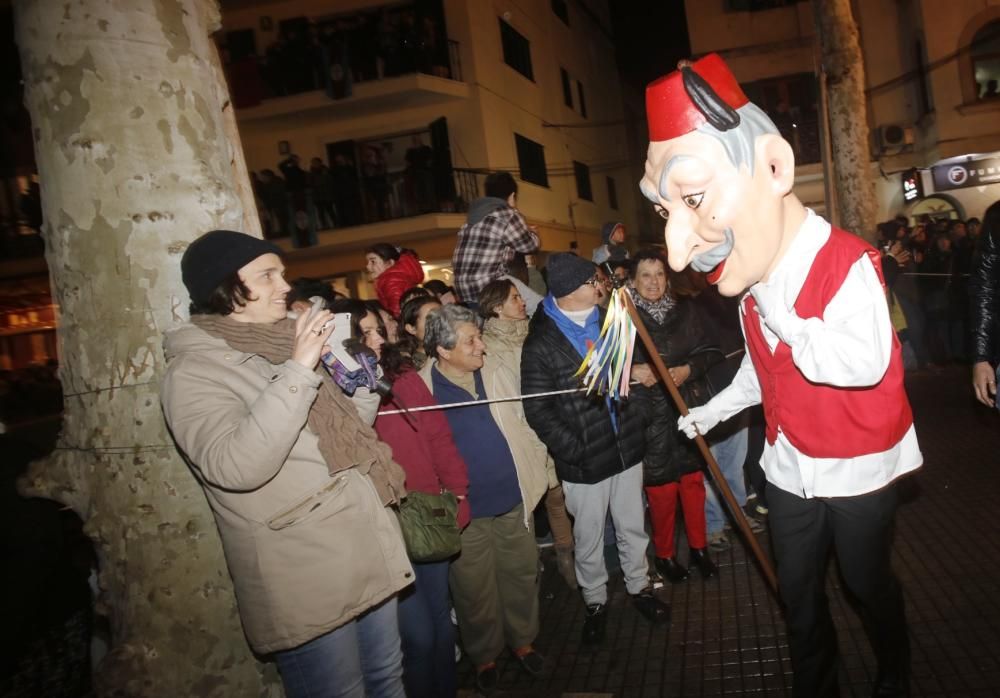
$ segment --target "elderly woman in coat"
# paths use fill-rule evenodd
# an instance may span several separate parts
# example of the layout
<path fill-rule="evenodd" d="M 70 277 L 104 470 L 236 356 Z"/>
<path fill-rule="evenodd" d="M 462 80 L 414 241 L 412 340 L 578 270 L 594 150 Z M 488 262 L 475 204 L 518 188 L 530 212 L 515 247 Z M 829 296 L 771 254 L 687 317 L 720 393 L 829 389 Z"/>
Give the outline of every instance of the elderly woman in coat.
<path fill-rule="evenodd" d="M 634 399 L 643 406 L 648 419 L 646 432 L 647 450 L 644 460 L 644 484 L 652 526 L 656 569 L 670 581 L 677 584 L 687 578 L 689 570 L 677 561 L 675 551 L 675 526 L 678 498 L 682 507 L 689 548 L 689 565 L 697 567 L 704 578 L 711 577 L 717 572 L 707 547 L 703 461 L 693 442 L 684 437 L 674 426 L 679 415 L 665 388 L 658 383 L 641 346 L 636 346 L 634 377 L 642 383 L 633 393 Z M 629 291 L 640 315 L 673 379 L 689 406 L 702 405 L 710 397 L 706 371 L 725 357 L 707 338 L 689 300 L 671 296 L 666 271 L 666 262 L 659 250 L 641 250 L 633 260 Z"/>
<path fill-rule="evenodd" d="M 496 660 L 506 645 L 527 673 L 536 676 L 544 670 L 544 661 L 532 646 L 538 631 L 538 553 L 534 535 L 532 512 L 550 485 L 547 451 L 525 420 L 520 400 L 445 409 L 456 446 L 468 468 L 468 497 L 472 520 L 462 534 L 462 551 L 452 564 L 450 578 L 452 595 L 464 647 L 476 667 L 476 687 L 486 695 L 495 689 L 499 678 Z M 427 315 L 424 345 L 429 361 L 419 372 L 438 404 L 446 404 L 518 396 L 520 386 L 513 374 L 484 353 L 485 348 L 474 312 L 460 305 L 445 305 Z"/>
<path fill-rule="evenodd" d="M 528 331 L 527 305 L 518 288 L 511 279 L 505 278 L 490 282 L 480 291 L 478 312 L 483 319 L 482 336 L 487 348 L 488 357 L 495 361 L 520 385 L 522 348 Z M 578 586 L 575 573 L 574 546 L 572 524 L 566 509 L 562 485 L 556 476 L 554 464 L 549 456 L 548 469 L 551 479 L 544 501 L 556 555 L 557 569 L 569 587 L 575 590 Z"/>
<path fill-rule="evenodd" d="M 402 471 L 329 376 L 317 368 L 320 352 L 333 330 L 330 312 L 304 313 L 295 321 L 286 319 L 284 268 L 275 245 L 237 232 L 213 231 L 192 242 L 181 261 L 183 279 L 191 298 L 191 321 L 168 333 L 163 344 L 168 365 L 160 397 L 170 430 L 204 490 L 217 522 L 247 639 L 255 652 L 275 656 L 287 696 L 389 696 L 404 696 L 396 593 L 412 582 L 413 575 L 393 512 L 387 508 L 404 495 Z"/>

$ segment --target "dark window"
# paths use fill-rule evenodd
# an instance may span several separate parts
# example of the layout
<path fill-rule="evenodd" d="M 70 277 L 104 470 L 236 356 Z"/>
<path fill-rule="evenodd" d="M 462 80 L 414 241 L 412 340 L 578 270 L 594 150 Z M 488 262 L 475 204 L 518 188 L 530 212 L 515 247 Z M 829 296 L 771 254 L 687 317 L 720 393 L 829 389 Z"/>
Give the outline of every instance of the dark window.
<path fill-rule="evenodd" d="M 733 12 L 740 11 L 749 11 L 754 12 L 794 5 L 802 0 L 726 0 L 724 5 L 725 11 Z"/>
<path fill-rule="evenodd" d="M 581 115 L 585 118 L 587 117 L 587 111 L 585 98 L 584 93 L 584 88 L 581 82 L 577 80 L 577 89 L 579 105 L 579 110 Z"/>
<path fill-rule="evenodd" d="M 770 117 L 783 137 L 791 144 L 795 157 L 796 164 L 820 163 L 818 100 L 818 88 L 814 73 L 801 73 L 748 83 L 742 86 L 747 97 Z"/>
<path fill-rule="evenodd" d="M 553 12 L 562 22 L 568 26 L 570 25 L 569 17 L 568 4 L 565 0 L 551 0 L 551 7 Z"/>
<path fill-rule="evenodd" d="M 972 40 L 971 47 L 971 57 L 978 98 L 982 100 L 1000 98 L 1000 19 L 986 25 L 977 32 Z"/>
<path fill-rule="evenodd" d="M 928 82 L 928 77 L 926 53 L 923 43 L 920 39 L 915 42 L 915 60 L 919 73 L 918 80 L 918 84 L 920 99 L 921 115 L 931 113 L 934 109 Z"/>
<path fill-rule="evenodd" d="M 564 103 L 570 108 L 573 109 L 573 102 L 572 87 L 570 77 L 568 73 L 564 68 L 560 68 L 561 79 L 564 99 Z"/>
<path fill-rule="evenodd" d="M 614 178 L 610 176 L 606 177 L 609 206 L 613 209 L 618 210 L 619 208 L 617 193 L 616 182 Z"/>
<path fill-rule="evenodd" d="M 588 166 L 582 163 L 574 161 L 573 165 L 577 188 L 578 198 L 589 201 L 593 201 L 593 195 L 591 187 L 590 175 L 590 171 Z"/>
<path fill-rule="evenodd" d="M 520 178 L 524 181 L 547 187 L 548 182 L 544 151 L 543 146 L 527 138 L 515 133 L 516 148 L 520 172 Z"/>
<path fill-rule="evenodd" d="M 254 30 L 250 29 L 231 31 L 226 34 L 226 45 L 229 61 L 235 63 L 249 57 L 256 57 L 256 48 Z"/>
<path fill-rule="evenodd" d="M 502 18 L 499 18 L 503 54 L 505 63 L 528 79 L 533 81 L 533 75 L 530 50 L 530 42 Z"/>

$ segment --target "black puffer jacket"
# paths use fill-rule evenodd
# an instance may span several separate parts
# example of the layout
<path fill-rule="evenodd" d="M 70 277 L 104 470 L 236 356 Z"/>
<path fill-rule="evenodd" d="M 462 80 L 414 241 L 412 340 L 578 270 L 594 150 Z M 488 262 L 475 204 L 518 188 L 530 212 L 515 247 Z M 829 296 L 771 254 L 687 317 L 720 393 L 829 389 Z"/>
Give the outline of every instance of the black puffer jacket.
<path fill-rule="evenodd" d="M 553 456 L 559 478 L 572 483 L 596 484 L 642 461 L 644 453 L 644 422 L 638 409 L 627 400 L 617 405 L 619 431 L 615 434 L 605 398 L 599 395 L 580 392 L 524 400 L 524 411 L 528 422 Z M 531 322 L 529 332 L 522 351 L 522 392 L 526 394 L 580 387 L 580 380 L 575 375 L 583 359 L 540 305 Z"/>
<path fill-rule="evenodd" d="M 687 363 L 691 368 L 691 374 L 678 390 L 689 408 L 705 404 L 711 397 L 713 392 L 706 374 L 711 367 L 724 361 L 724 356 L 716 343 L 708 339 L 693 302 L 682 297 L 660 325 L 643 308 L 638 308 L 640 316 L 667 367 L 679 367 Z M 646 455 L 644 459 L 644 484 L 654 486 L 678 481 L 682 475 L 695 472 L 703 466 L 704 461 L 694 441 L 688 438 L 676 428 L 679 412 L 661 381 L 649 388 L 640 385 L 633 387 L 633 402 L 642 409 L 646 418 Z M 634 363 L 645 363 L 649 362 L 643 343 L 637 338 Z"/>
<path fill-rule="evenodd" d="M 969 291 L 971 302 L 971 321 L 973 362 L 989 361 L 995 367 L 1000 359 L 1000 300 L 1000 241 L 1000 230 L 991 228 L 983 230 L 969 282 Z"/>

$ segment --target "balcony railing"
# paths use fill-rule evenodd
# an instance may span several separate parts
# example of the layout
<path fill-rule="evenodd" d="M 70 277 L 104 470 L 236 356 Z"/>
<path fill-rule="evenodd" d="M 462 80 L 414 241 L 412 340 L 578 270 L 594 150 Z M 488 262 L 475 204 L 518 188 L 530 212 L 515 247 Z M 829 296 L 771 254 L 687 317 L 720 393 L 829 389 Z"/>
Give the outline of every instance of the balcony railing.
<path fill-rule="evenodd" d="M 434 213 L 465 213 L 470 203 L 480 196 L 482 181 L 488 173 L 474 170 L 456 168 L 436 175 L 432 170 L 412 172 L 403 171 L 359 179 L 356 186 L 339 190 L 334 201 L 319 201 L 311 189 L 298 196 L 286 195 L 284 205 L 268 207 L 262 204 L 259 213 L 268 238 L 290 237 L 295 247 L 306 247 L 315 244 L 317 231 L 365 225 Z"/>
<path fill-rule="evenodd" d="M 350 97 L 357 84 L 420 73 L 461 82 L 463 78 L 459 42 L 449 39 L 441 50 L 416 51 L 389 61 L 373 53 L 356 58 L 345 57 L 333 62 L 326 53 L 313 56 L 313 61 L 292 71 L 283 64 L 269 63 L 267 58 L 253 55 L 228 63 L 226 70 L 234 106 L 239 109 L 249 108 L 271 99 L 321 90 L 334 100 Z"/>

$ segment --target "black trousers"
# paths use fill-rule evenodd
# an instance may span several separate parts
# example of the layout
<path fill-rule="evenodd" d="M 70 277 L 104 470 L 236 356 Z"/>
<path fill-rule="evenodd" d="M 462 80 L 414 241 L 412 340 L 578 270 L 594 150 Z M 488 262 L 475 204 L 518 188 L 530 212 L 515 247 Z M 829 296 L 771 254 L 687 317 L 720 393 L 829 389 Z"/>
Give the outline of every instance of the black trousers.
<path fill-rule="evenodd" d="M 846 586 L 860 606 L 862 619 L 879 665 L 878 684 L 898 685 L 905 693 L 909 670 L 909 648 L 903 598 L 900 586 L 890 567 L 890 549 L 897 494 L 894 484 L 871 494 L 850 497 L 805 499 L 768 484 L 769 525 L 776 559 L 780 593 L 785 606 L 794 679 L 793 695 L 802 698 L 837 697 L 837 639 L 825 589 L 826 572 L 830 548 L 834 548 Z"/>

